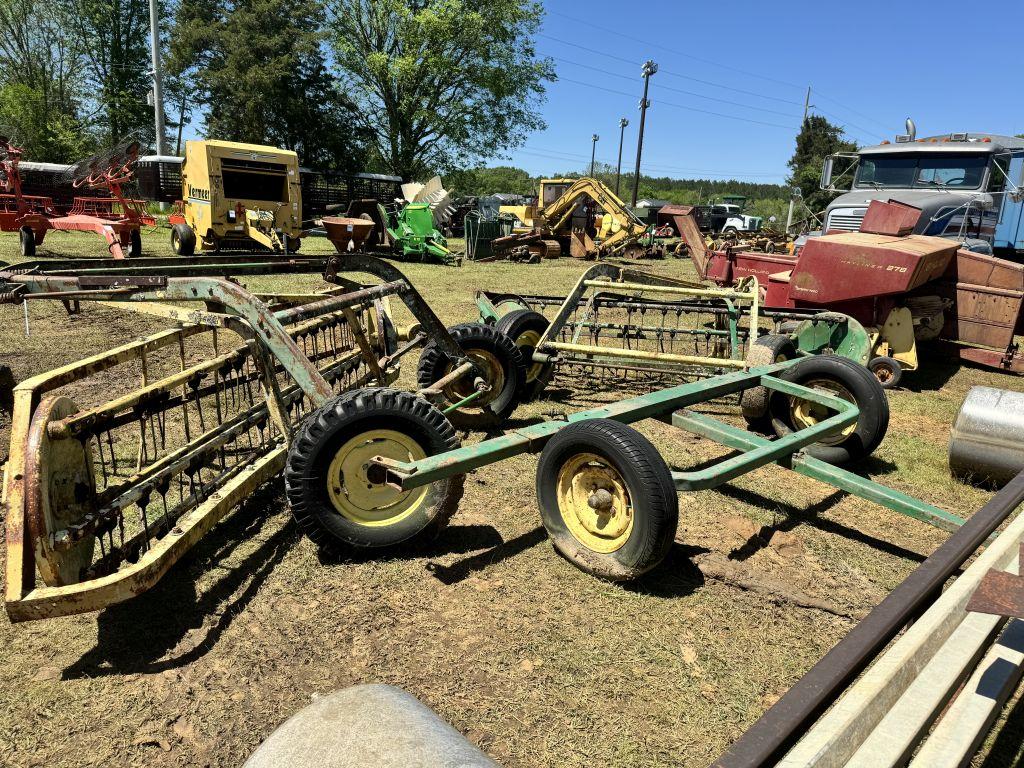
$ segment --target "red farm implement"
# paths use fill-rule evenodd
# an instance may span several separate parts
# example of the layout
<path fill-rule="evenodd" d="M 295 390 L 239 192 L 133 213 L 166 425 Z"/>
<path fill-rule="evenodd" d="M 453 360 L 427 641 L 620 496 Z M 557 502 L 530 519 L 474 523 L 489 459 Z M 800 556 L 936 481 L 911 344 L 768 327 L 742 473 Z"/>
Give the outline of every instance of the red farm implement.
<path fill-rule="evenodd" d="M 873 201 L 859 231 L 835 233 L 812 239 L 795 255 L 726 249 L 708 250 L 689 214 L 677 215 L 676 224 L 687 243 L 692 260 L 701 278 L 726 287 L 753 275 L 763 288 L 765 309 L 832 310 L 853 317 L 870 330 L 872 340 L 871 367 L 885 386 L 895 386 L 904 371 L 918 368 L 918 343 L 936 340 L 954 343 L 960 359 L 1010 372 L 1024 373 L 1024 363 L 1014 336 L 1024 332 L 1024 265 L 960 248 L 952 239 L 909 234 L 921 211 L 899 203 Z"/>
<path fill-rule="evenodd" d="M 73 166 L 70 172 L 69 184 L 74 190 L 87 189 L 106 193 L 90 197 L 76 196 L 70 210 L 63 213 L 57 209 L 51 197 L 23 194 L 19 167 L 22 151 L 5 137 L 0 137 L 0 168 L 3 193 L 0 197 L 0 232 L 19 232 L 21 255 L 30 258 L 49 230 L 95 232 L 106 241 L 109 253 L 115 259 L 141 255 L 140 227 L 144 224 L 152 226 L 156 221 L 145 211 L 145 201 L 125 197 L 123 190 L 133 179 L 133 167 L 138 155 L 139 143 L 133 142 Z"/>

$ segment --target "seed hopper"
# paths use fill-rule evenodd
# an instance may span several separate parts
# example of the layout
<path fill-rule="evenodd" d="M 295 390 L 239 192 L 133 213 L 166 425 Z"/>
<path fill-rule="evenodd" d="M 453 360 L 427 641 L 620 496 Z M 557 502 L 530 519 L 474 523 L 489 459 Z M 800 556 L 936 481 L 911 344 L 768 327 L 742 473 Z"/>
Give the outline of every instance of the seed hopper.
<path fill-rule="evenodd" d="M 436 401 L 449 421 L 468 427 L 500 423 L 515 407 L 526 369 L 512 341 L 479 324 L 447 330 L 397 268 L 371 257 L 353 255 L 321 259 L 227 256 L 180 259 L 95 260 L 26 264 L 0 271 L 0 301 L 60 300 L 75 311 L 84 302 L 98 302 L 155 315 L 179 325 L 21 382 L 15 387 L 11 447 L 4 485 L 7 531 L 6 608 L 14 621 L 96 610 L 147 590 L 225 514 L 283 468 L 289 445 L 301 421 L 340 393 L 370 385 L 385 386 L 395 382 L 403 356 L 422 347 L 416 400 L 424 410 Z M 323 274 L 333 286 L 322 293 L 252 294 L 230 278 L 269 274 Z M 379 512 L 372 499 L 345 497 L 345 513 L 370 526 Z M 391 300 L 400 301 L 413 322 L 399 329 L 391 316 Z M 305 530 L 319 541 L 331 536 L 315 517 L 302 519 Z M 378 282 L 364 286 L 347 275 L 371 274 Z"/>

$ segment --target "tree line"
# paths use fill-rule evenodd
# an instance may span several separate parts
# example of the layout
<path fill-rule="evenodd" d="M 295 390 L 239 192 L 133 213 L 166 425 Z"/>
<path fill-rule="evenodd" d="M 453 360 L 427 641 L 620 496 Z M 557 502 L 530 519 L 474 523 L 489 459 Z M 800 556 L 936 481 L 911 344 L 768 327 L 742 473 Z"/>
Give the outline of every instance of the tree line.
<path fill-rule="evenodd" d="M 410 179 L 441 173 L 450 188 L 462 194 L 535 192 L 537 179 L 512 167 L 488 168 L 545 126 L 540 110 L 548 83 L 556 79 L 553 60 L 539 55 L 533 43 L 544 13 L 538 0 L 159 0 L 160 44 L 167 75 L 164 88 L 168 146 L 175 153 L 182 125 L 196 122 L 205 136 L 295 149 L 306 166 L 391 173 Z M 0 0 L 0 132 L 24 148 L 29 161 L 72 162 L 133 136 L 154 145 L 148 0 Z M 725 194 L 746 194 L 755 213 L 779 216 L 789 202 L 787 187 L 750 182 L 641 176 L 639 196 L 681 203 L 703 202 Z M 788 183 L 800 187 L 811 210 L 824 206 L 817 184 L 822 159 L 830 152 L 854 147 L 824 117 L 810 116 L 798 138 Z M 601 166 L 595 175 L 614 187 L 614 168 Z M 632 173 L 622 176 L 623 198 L 632 185 Z M 580 175 L 582 168 L 549 175 Z"/>
<path fill-rule="evenodd" d="M 170 148 L 176 148 L 179 125 L 196 119 L 204 136 L 280 146 L 297 151 L 304 164 L 318 167 L 383 171 L 411 178 L 487 161 L 545 125 L 539 114 L 547 83 L 554 79 L 553 61 L 537 54 L 532 40 L 544 13 L 538 1 L 503 0 L 160 0 L 160 43 L 166 71 L 164 103 Z M 26 159 L 66 163 L 135 135 L 151 145 L 154 141 L 148 0 L 0 0 L 0 127 L 26 150 Z"/>

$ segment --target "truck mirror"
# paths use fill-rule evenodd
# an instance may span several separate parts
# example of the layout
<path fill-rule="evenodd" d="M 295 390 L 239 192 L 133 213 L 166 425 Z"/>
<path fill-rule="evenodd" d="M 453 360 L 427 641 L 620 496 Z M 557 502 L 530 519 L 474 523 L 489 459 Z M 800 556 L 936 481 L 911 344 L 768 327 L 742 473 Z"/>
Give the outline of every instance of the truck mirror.
<path fill-rule="evenodd" d="M 832 192 L 848 192 L 852 187 L 852 182 L 859 160 L 857 155 L 845 153 L 836 153 L 825 158 L 822 170 L 821 179 L 819 186 L 822 190 Z"/>

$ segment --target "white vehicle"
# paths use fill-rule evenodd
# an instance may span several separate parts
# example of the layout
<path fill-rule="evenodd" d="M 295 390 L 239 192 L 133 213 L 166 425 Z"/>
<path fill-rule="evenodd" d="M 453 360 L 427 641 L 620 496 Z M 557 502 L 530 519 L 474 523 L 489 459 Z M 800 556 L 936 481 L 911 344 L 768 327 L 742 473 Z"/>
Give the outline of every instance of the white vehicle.
<path fill-rule="evenodd" d="M 735 204 L 727 203 L 725 204 L 714 204 L 712 212 L 713 220 L 724 217 L 724 221 L 720 230 L 723 235 L 728 236 L 757 232 L 763 227 L 763 217 L 747 215 L 742 213 L 742 208 Z"/>

